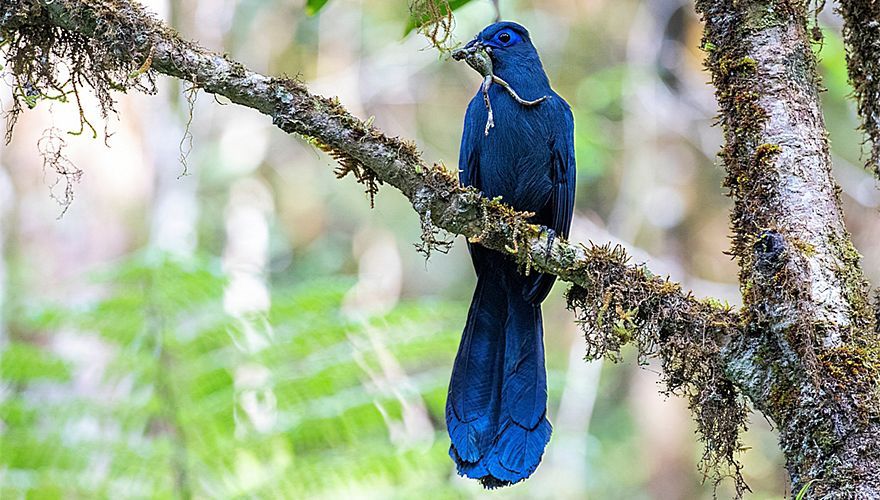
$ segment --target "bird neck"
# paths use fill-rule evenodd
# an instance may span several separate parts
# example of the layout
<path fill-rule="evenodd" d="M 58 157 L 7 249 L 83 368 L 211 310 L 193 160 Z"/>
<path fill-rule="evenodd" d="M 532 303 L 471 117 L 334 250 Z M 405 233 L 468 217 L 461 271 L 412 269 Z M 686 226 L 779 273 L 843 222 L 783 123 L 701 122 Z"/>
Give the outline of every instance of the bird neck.
<path fill-rule="evenodd" d="M 533 100 L 549 94 L 551 91 L 549 80 L 543 68 L 539 58 L 536 55 L 532 60 L 524 61 L 520 60 L 515 64 L 505 64 L 497 65 L 494 69 L 494 74 L 505 81 L 523 98 L 529 100 Z"/>

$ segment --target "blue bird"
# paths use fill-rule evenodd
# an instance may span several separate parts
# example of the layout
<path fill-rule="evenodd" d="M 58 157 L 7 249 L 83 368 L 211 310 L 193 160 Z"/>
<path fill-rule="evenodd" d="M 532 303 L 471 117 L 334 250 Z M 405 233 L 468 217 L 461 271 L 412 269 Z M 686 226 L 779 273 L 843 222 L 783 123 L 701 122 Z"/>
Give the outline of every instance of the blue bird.
<path fill-rule="evenodd" d="M 522 482 L 536 470 L 551 435 L 551 426 L 547 418 L 547 391 L 541 307 L 555 280 L 555 276 L 532 272 L 528 277 L 520 273 L 514 260 L 500 252 L 469 244 L 477 282 L 452 372 L 446 407 L 446 421 L 451 442 L 450 453 L 460 475 L 480 480 L 487 489 Z M 485 77 L 484 84 L 471 101 L 465 115 L 459 162 L 461 184 L 475 187 L 489 198 L 499 197 L 515 209 L 535 213 L 532 222 L 546 227 L 554 235 L 569 236 L 575 189 L 575 162 L 572 113 L 568 104 L 553 91 L 526 28 L 513 22 L 499 22 L 486 27 L 476 38 L 454 54 L 454 59 L 464 59 Z"/>

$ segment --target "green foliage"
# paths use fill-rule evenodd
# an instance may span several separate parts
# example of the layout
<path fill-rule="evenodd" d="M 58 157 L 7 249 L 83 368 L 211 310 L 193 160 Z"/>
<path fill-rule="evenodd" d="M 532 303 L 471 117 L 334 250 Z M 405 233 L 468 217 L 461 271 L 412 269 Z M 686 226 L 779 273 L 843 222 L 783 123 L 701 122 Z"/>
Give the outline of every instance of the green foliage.
<path fill-rule="evenodd" d="M 575 144 L 578 175 L 586 179 L 596 179 L 605 174 L 608 167 L 612 164 L 616 146 L 621 140 L 618 129 L 623 116 L 623 85 L 628 75 L 626 66 L 615 65 L 584 77 L 577 86 L 575 103 L 576 137 Z"/>
<path fill-rule="evenodd" d="M 364 320 L 350 320 L 339 311 L 352 280 L 325 278 L 274 291 L 268 314 L 234 318 L 223 312 L 224 278 L 216 261 L 208 259 L 181 261 L 162 255 L 146 255 L 120 265 L 99 276 L 100 297 L 87 305 L 21 308 L 13 327 L 14 341 L 5 348 L 0 376 L 11 391 L 0 404 L 0 497 L 66 498 L 71 497 L 233 497 L 242 495 L 272 498 L 335 496 L 364 488 L 397 496 L 430 487 L 440 496 L 451 496 L 445 435 L 442 423 L 448 370 L 457 341 L 460 307 L 428 301 L 403 303 L 387 314 Z M 421 412 L 428 425 L 421 434 L 412 432 L 412 414 Z M 69 348 L 93 350 L 94 356 L 65 356 Z"/>
<path fill-rule="evenodd" d="M 24 383 L 41 379 L 62 381 L 68 380 L 70 376 L 67 364 L 60 360 L 49 355 L 44 351 L 30 344 L 19 342 L 13 342 L 4 349 L 2 361 L 0 361 L 0 379 L 11 382 Z"/>
<path fill-rule="evenodd" d="M 813 479 L 808 482 L 800 489 L 795 498 L 795 500 L 803 500 L 808 492 L 811 486 L 816 480 L 817 479 Z"/>
<path fill-rule="evenodd" d="M 327 4 L 328 0 L 306 0 L 306 10 L 307 14 L 312 15 L 316 14 Z"/>

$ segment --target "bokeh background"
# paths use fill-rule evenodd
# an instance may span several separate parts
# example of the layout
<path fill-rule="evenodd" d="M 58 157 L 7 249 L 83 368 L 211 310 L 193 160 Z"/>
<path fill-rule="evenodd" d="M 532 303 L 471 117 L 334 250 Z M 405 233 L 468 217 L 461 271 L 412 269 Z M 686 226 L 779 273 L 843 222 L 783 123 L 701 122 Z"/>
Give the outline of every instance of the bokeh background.
<path fill-rule="evenodd" d="M 109 141 L 67 134 L 80 128 L 73 105 L 43 100 L 21 117 L 10 143 L 0 147 L 0 495 L 4 498 L 245 497 L 268 498 L 523 498 L 680 499 L 712 498 L 712 484 L 702 485 L 697 466 L 702 451 L 683 400 L 660 396 L 656 365 L 627 350 L 622 363 L 583 362 L 584 345 L 558 285 L 544 307 L 553 436 L 539 471 L 522 484 L 489 493 L 454 474 L 443 419 L 446 385 L 475 279 L 462 241 L 427 261 L 413 249 L 420 232 L 418 218 L 401 194 L 386 186 L 375 199 L 375 209 L 354 179 L 335 180 L 332 161 L 302 140 L 277 131 L 266 117 L 162 77 L 157 95 L 117 95 L 118 115 L 108 117 Z M 722 138 L 713 123 L 716 107 L 699 48 L 701 27 L 691 2 L 680 0 L 501 0 L 502 14 L 529 27 L 556 90 L 572 104 L 576 121 L 578 191 L 572 240 L 621 243 L 639 260 L 696 292 L 740 304 L 735 265 L 728 256 L 728 207 L 716 158 Z M 317 93 L 337 96 L 348 109 L 391 134 L 414 139 L 426 158 L 455 168 L 463 111 L 480 82 L 476 72 L 443 56 L 418 34 L 405 34 L 410 12 L 405 1 L 331 0 L 314 16 L 303 0 L 148 0 L 146 6 L 181 32 L 264 73 L 298 75 Z M 861 165 L 862 141 L 847 84 L 839 21 L 829 8 L 819 16 L 826 38 L 817 46 L 826 91 L 822 94 L 847 221 L 872 283 L 880 284 L 880 191 Z M 755 413 L 741 455 L 752 498 L 780 498 L 789 492 L 771 424 Z M 465 42 L 493 19 L 489 0 L 473 0 L 456 12 L 454 39 Z M 44 168 L 41 153 L 57 149 L 62 143 L 73 166 L 82 170 L 79 182 Z M 101 132 L 101 114 L 88 99 L 85 110 Z M 10 109 L 9 77 L 0 82 L 4 109 Z M 70 179 L 73 199 L 66 211 L 63 205 Z M 719 497 L 731 496 L 730 483 L 721 484 Z"/>

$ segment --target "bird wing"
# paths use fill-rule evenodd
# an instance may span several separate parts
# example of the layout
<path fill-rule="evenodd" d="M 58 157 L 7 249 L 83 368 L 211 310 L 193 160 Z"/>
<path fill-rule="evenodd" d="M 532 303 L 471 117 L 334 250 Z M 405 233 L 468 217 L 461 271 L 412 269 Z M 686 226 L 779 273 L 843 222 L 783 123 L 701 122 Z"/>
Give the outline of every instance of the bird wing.
<path fill-rule="evenodd" d="M 570 110 L 566 109 L 564 124 L 564 132 L 557 137 L 552 148 L 552 162 L 553 188 L 550 203 L 553 208 L 553 214 L 550 227 L 559 235 L 568 239 L 573 214 L 576 180 L 575 153 L 573 135 L 573 120 Z"/>
<path fill-rule="evenodd" d="M 470 102 L 465 115 L 459 157 L 459 181 L 462 186 L 472 186 L 478 190 L 482 190 L 479 180 L 481 134 L 483 134 L 487 113 L 480 93 L 478 92 Z M 481 267 L 480 262 L 483 255 L 487 250 L 478 245 L 474 245 L 468 242 L 468 248 L 475 270 L 479 276 Z"/>
<path fill-rule="evenodd" d="M 459 157 L 459 179 L 462 186 L 473 186 L 480 190 L 478 183 L 479 175 L 480 135 L 482 131 L 480 124 L 485 122 L 486 111 L 482 109 L 483 104 L 479 92 L 471 101 L 465 114 Z M 483 120 L 479 118 L 482 110 Z"/>
<path fill-rule="evenodd" d="M 536 217 L 536 222 L 552 229 L 558 236 L 567 238 L 569 235 L 573 212 L 576 182 L 576 173 L 573 131 L 573 118 L 570 110 L 567 105 L 560 114 L 563 118 L 558 125 L 557 133 L 551 138 L 551 152 L 550 163 L 552 186 L 550 196 L 547 204 Z M 537 274 L 531 286 L 525 292 L 526 299 L 536 305 L 546 298 L 556 278 L 553 274 Z"/>

